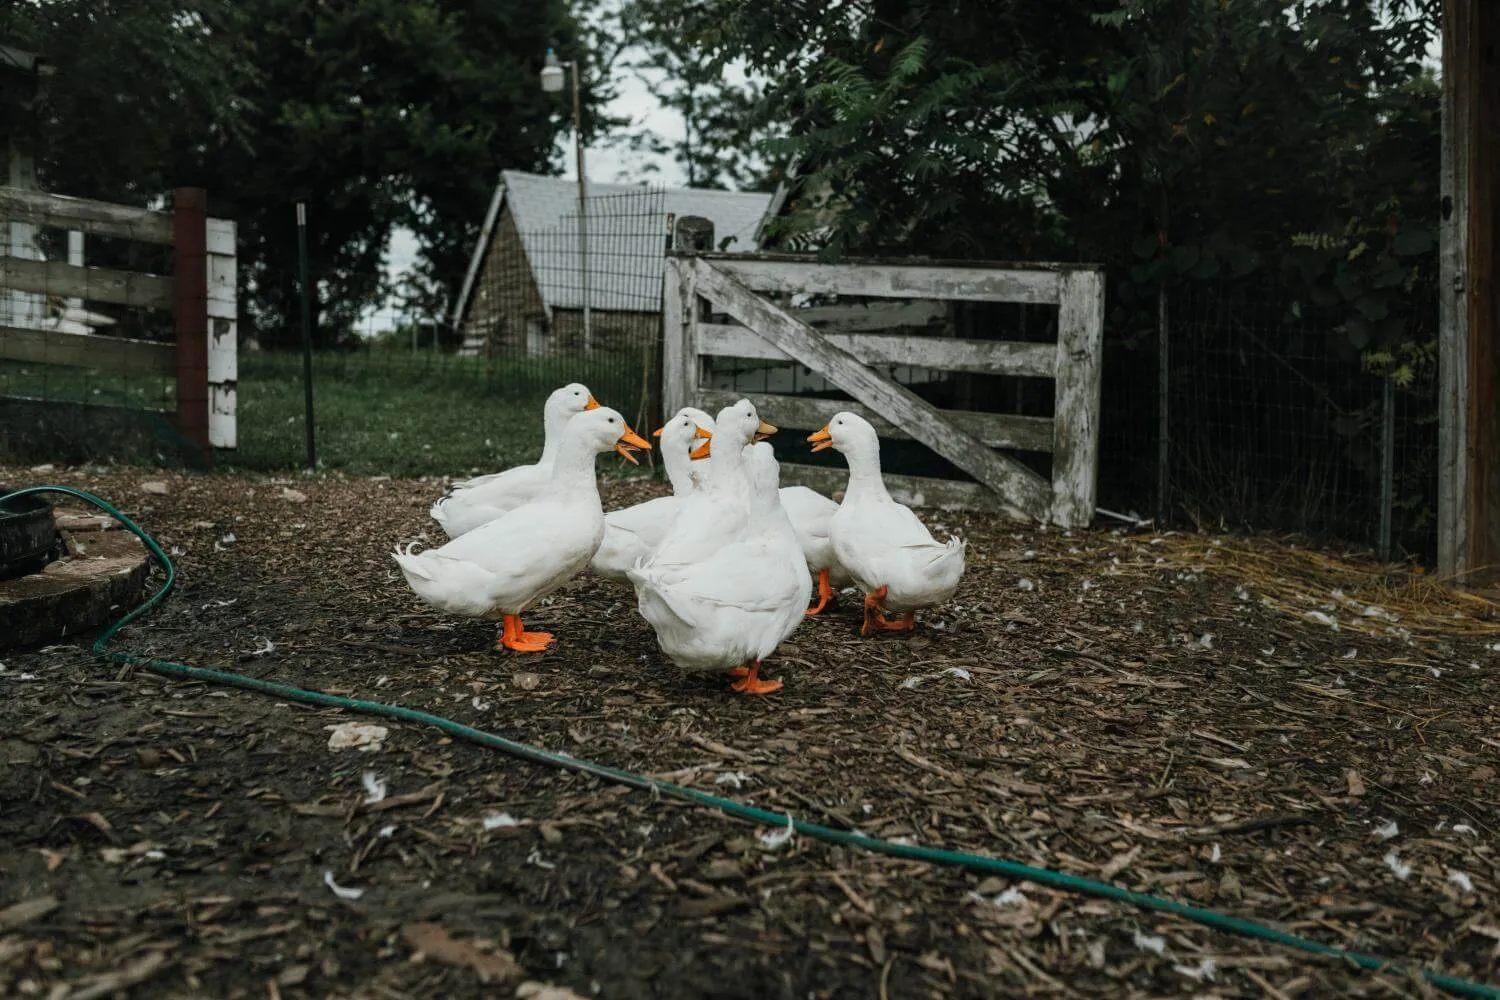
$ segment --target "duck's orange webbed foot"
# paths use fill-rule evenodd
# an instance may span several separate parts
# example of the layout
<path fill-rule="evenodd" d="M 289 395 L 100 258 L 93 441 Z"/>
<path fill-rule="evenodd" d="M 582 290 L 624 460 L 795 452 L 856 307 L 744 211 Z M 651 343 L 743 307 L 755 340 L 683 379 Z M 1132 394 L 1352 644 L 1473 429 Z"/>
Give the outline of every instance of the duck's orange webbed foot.
<path fill-rule="evenodd" d="M 832 597 L 833 593 L 829 579 L 829 570 L 825 568 L 819 571 L 817 584 L 818 596 L 818 602 L 806 611 L 807 616 L 816 616 L 824 610 Z"/>
<path fill-rule="evenodd" d="M 739 680 L 732 686 L 734 690 L 744 694 L 761 695 L 767 694 L 781 689 L 783 685 L 782 681 L 764 681 L 759 679 L 758 674 L 761 662 L 757 660 L 750 665 L 745 677 Z"/>
<path fill-rule="evenodd" d="M 727 676 L 737 680 L 749 676 L 750 671 L 749 667 L 743 665 L 733 668 L 727 672 Z"/>
<path fill-rule="evenodd" d="M 499 640 L 498 646 L 518 652 L 540 652 L 546 650 L 554 641 L 552 634 L 545 632 L 526 632 L 519 616 L 506 614 L 504 618 L 503 630 Z"/>
<path fill-rule="evenodd" d="M 883 631 L 908 632 L 915 630 L 915 612 L 900 613 L 892 617 L 887 617 L 881 603 L 888 594 L 888 587 L 882 586 L 866 596 L 864 600 L 864 620 L 860 635 L 867 636 Z"/>

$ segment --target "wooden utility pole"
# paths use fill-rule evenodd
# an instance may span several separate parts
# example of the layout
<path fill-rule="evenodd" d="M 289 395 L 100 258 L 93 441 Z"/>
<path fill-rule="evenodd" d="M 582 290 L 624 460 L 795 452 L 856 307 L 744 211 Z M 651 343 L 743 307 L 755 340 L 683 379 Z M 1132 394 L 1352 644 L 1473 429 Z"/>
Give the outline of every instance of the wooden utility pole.
<path fill-rule="evenodd" d="M 1500 315 L 1496 266 L 1496 214 L 1500 207 L 1500 53 L 1500 5 L 1489 0 L 1443 0 L 1443 88 L 1441 272 L 1439 342 L 1440 363 L 1438 561 L 1441 575 L 1466 584 L 1485 585 L 1500 580 L 1500 385 L 1500 352 L 1496 345 L 1495 324 Z"/>

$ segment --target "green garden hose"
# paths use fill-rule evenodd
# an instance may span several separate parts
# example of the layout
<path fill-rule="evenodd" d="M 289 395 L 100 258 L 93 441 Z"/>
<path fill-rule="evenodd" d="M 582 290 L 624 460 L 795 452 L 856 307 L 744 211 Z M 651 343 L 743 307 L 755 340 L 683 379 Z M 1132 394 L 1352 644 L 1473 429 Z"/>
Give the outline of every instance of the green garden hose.
<path fill-rule="evenodd" d="M 175 567 L 159 544 L 131 520 L 102 498 L 68 486 L 37 486 L 0 497 L 0 503 L 36 493 L 62 493 L 82 500 L 112 516 L 139 538 L 165 572 L 165 582 L 146 601 L 103 632 L 93 645 L 94 654 L 108 661 L 138 666 L 165 676 L 239 688 L 306 704 L 323 706 L 433 727 L 450 735 L 537 764 L 564 769 L 717 810 L 745 821 L 794 831 L 819 840 L 918 862 L 953 867 L 1030 882 L 1056 889 L 1123 902 L 1142 909 L 1170 914 L 1216 929 L 1351 963 L 1364 970 L 1406 975 L 1410 970 L 1389 960 L 1316 942 L 1246 919 L 1085 878 L 992 857 L 896 843 L 796 819 L 689 788 L 517 742 L 427 712 L 302 689 L 234 673 L 201 668 L 107 649 L 118 632 L 165 599 L 175 583 Z M 1420 975 L 1431 984 L 1456 996 L 1500 1000 L 1500 989 L 1424 969 Z"/>

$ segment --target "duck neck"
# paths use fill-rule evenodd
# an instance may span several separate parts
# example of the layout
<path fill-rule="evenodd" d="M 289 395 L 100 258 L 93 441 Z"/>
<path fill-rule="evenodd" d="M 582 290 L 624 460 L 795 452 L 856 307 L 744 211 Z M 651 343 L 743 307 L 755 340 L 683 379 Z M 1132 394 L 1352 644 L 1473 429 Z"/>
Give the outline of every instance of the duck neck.
<path fill-rule="evenodd" d="M 686 447 L 680 450 L 674 446 L 670 449 L 663 448 L 663 460 L 668 478 L 674 495 L 682 496 L 694 491 L 694 465 L 705 465 L 710 459 L 693 460 L 688 456 Z"/>
<path fill-rule="evenodd" d="M 597 501 L 598 491 L 594 449 L 585 441 L 575 436 L 565 436 L 556 445 L 552 464 L 551 481 L 572 496 L 584 491 L 591 491 Z"/>
<path fill-rule="evenodd" d="M 849 474 L 845 494 L 847 499 L 891 499 L 883 480 L 879 455 L 878 448 L 856 447 L 845 453 Z"/>
<path fill-rule="evenodd" d="M 555 462 L 561 442 L 562 434 L 566 421 L 566 416 L 549 411 L 544 412 L 544 445 L 538 464 L 546 464 Z"/>
<path fill-rule="evenodd" d="M 721 492 L 743 493 L 747 485 L 747 478 L 745 474 L 744 444 L 737 444 L 725 450 L 712 454 L 708 460 L 712 463 L 705 481 L 706 487 Z"/>

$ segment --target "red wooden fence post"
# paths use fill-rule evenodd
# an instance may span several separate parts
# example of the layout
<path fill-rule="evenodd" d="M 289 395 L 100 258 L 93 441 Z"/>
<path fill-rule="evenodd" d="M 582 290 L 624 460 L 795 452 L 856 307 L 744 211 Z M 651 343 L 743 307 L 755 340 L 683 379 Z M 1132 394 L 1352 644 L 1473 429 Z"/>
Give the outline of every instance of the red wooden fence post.
<path fill-rule="evenodd" d="M 206 192 L 199 188 L 178 188 L 173 191 L 176 390 L 176 421 L 179 432 L 198 449 L 204 462 L 210 462 L 212 457 L 209 438 L 207 238 L 206 231 Z"/>

